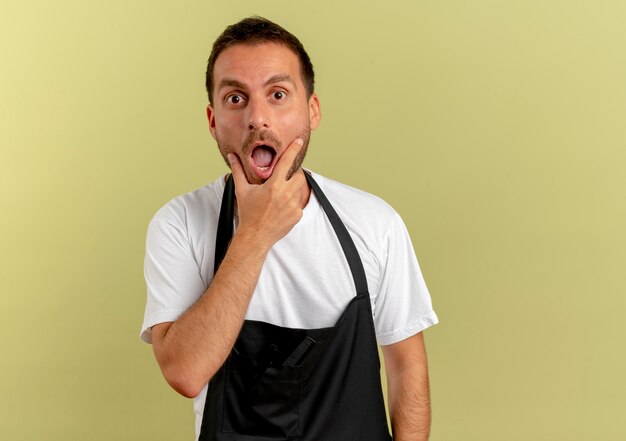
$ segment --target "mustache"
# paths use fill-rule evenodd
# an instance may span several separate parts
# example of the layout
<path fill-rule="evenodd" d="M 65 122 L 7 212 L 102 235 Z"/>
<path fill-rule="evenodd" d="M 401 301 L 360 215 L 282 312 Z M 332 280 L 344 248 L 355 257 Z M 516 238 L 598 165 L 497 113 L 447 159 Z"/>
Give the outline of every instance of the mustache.
<path fill-rule="evenodd" d="M 259 131 L 250 132 L 246 138 L 243 144 L 243 151 L 248 153 L 250 147 L 253 143 L 260 142 L 265 142 L 271 145 L 277 151 L 281 150 L 282 144 L 278 138 L 269 130 Z"/>

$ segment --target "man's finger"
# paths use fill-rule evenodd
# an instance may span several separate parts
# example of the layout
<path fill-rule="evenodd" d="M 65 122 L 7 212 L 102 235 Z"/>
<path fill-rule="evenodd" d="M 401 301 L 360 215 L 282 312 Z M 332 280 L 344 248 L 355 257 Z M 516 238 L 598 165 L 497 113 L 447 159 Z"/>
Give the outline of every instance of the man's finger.
<path fill-rule="evenodd" d="M 303 140 L 300 138 L 296 138 L 285 150 L 277 162 L 271 177 L 269 178 L 271 179 L 277 176 L 276 180 L 277 179 L 286 180 L 289 173 L 298 154 L 303 147 Z"/>
<path fill-rule="evenodd" d="M 236 189 L 243 190 L 248 183 L 243 168 L 237 155 L 230 153 L 227 156 L 227 157 L 232 173 Z"/>

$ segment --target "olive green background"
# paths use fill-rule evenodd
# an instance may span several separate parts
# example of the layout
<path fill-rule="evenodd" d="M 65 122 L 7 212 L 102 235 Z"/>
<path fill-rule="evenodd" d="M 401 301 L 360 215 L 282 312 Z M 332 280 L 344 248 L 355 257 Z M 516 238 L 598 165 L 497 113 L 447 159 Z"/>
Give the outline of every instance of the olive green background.
<path fill-rule="evenodd" d="M 146 296 L 142 271 L 145 231 L 152 214 L 169 199 L 212 180 L 227 170 L 205 125 L 203 75 L 211 43 L 225 26 L 255 12 L 274 20 L 295 33 L 308 49 L 315 65 L 323 115 L 305 164 L 318 172 L 382 196 L 399 211 L 408 226 L 441 323 L 426 332 L 432 385 L 433 425 L 431 440 L 623 440 L 626 435 L 626 355 L 624 348 L 626 226 L 626 3 L 619 1 L 334 1 L 194 2 L 107 0 L 25 0 L 0 3 L 0 357 L 0 438 L 4 440 L 193 440 L 192 402 L 176 395 L 163 381 L 149 347 L 138 339 Z"/>

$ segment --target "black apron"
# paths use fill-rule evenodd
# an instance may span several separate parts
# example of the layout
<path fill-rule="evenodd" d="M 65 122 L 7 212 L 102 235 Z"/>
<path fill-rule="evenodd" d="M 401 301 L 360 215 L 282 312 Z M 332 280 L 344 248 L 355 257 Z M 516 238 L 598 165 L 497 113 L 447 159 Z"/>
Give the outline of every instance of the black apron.
<path fill-rule="evenodd" d="M 357 250 L 348 232 L 330 203 L 309 173 L 305 172 L 307 180 L 330 221 L 348 262 L 356 288 L 356 295 L 349 303 L 333 327 L 313 329 L 296 329 L 283 327 L 260 321 L 245 320 L 230 355 L 209 382 L 199 441 L 285 441 L 289 440 L 312 441 L 390 441 L 380 379 L 380 365 L 365 272 Z M 215 259 L 215 272 L 224 256 L 233 233 L 234 179 L 228 179 L 225 187 L 218 226 Z"/>

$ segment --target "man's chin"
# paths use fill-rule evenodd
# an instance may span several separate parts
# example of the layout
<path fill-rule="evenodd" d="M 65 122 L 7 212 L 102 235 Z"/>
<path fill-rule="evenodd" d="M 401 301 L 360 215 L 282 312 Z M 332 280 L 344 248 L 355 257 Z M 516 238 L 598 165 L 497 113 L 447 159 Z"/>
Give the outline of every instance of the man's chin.
<path fill-rule="evenodd" d="M 263 178 L 258 176 L 252 171 L 250 171 L 246 170 L 245 173 L 246 179 L 249 184 L 254 185 L 260 185 L 264 183 L 268 180 L 271 175 L 266 178 Z"/>

